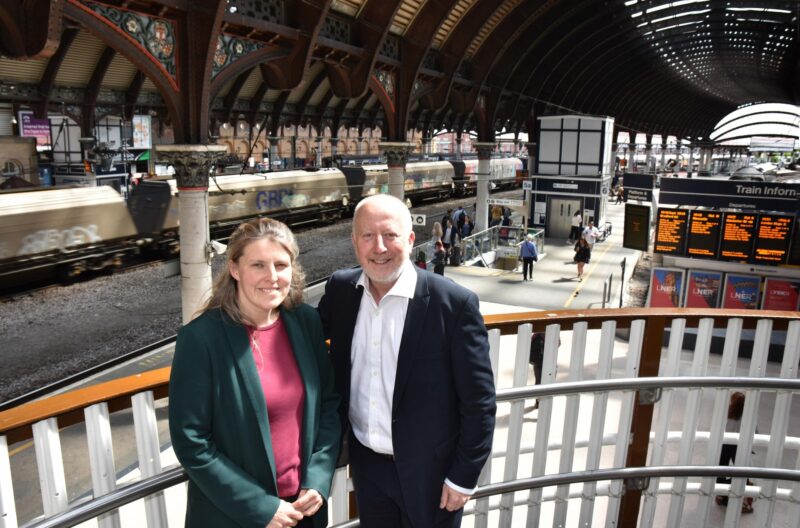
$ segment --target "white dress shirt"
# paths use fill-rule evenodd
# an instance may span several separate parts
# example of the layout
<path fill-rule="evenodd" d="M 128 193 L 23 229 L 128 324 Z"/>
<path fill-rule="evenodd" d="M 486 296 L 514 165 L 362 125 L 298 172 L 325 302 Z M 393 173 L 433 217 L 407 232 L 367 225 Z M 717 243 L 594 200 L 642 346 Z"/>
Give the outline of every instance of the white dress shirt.
<path fill-rule="evenodd" d="M 351 378 L 349 416 L 352 432 L 360 443 L 375 452 L 390 455 L 394 454 L 392 435 L 392 407 L 398 358 L 409 302 L 414 296 L 417 280 L 417 274 L 410 260 L 406 260 L 398 280 L 377 304 L 370 290 L 368 277 L 362 272 L 356 285 L 364 288 L 360 304 L 351 347 Z M 458 486 L 445 478 L 446 485 L 461 493 L 471 495 L 475 490 Z"/>
<path fill-rule="evenodd" d="M 417 276 L 411 261 L 406 261 L 400 276 L 388 293 L 377 304 L 369 288 L 369 280 L 363 272 L 357 284 L 364 288 L 355 327 L 351 349 L 351 385 L 349 415 L 354 435 L 365 446 L 378 453 L 393 454 L 391 419 L 393 395 L 399 350 L 402 337 L 409 300 L 413 298 L 417 280 Z"/>

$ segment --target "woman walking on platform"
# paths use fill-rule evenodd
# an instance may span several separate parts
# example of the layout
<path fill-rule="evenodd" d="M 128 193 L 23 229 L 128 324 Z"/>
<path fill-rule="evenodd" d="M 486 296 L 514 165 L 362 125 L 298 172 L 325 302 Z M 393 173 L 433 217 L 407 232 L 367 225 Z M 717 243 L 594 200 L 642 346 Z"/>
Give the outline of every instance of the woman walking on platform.
<path fill-rule="evenodd" d="M 573 260 L 577 264 L 578 274 L 578 280 L 582 282 L 582 276 L 585 265 L 589 263 L 591 255 L 591 248 L 587 241 L 581 237 L 575 245 L 575 255 Z"/>

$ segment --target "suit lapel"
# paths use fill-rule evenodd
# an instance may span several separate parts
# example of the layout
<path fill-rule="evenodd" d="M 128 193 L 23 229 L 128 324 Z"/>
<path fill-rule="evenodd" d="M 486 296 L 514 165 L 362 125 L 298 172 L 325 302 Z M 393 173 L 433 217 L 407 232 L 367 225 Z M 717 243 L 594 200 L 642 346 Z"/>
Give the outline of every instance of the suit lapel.
<path fill-rule="evenodd" d="M 351 351 L 354 333 L 360 306 L 363 290 L 357 286 L 357 281 L 360 276 L 360 272 L 354 276 L 350 278 L 344 286 L 344 293 L 345 297 L 342 303 L 342 318 L 340 343 L 335 346 L 336 350 L 341 354 L 346 354 L 346 357 L 340 358 L 341 364 L 345 367 L 337 371 L 337 375 L 342 376 L 346 381 L 339 386 L 347 393 L 341 395 L 344 400 L 349 402 L 349 398 L 351 367 Z"/>
<path fill-rule="evenodd" d="M 316 411 L 316 403 L 319 399 L 318 393 L 319 389 L 319 376 L 313 361 L 314 348 L 312 344 L 308 343 L 302 324 L 295 312 L 290 312 L 282 308 L 281 313 L 297 365 L 302 379 L 305 392 L 303 422 L 303 437 L 302 452 L 304 460 L 303 469 L 307 468 L 307 463 L 313 451 L 314 423 Z"/>
<path fill-rule="evenodd" d="M 273 488 L 277 490 L 277 482 L 274 457 L 271 442 L 271 435 L 269 425 L 267 408 L 263 390 L 256 369 L 249 337 L 246 329 L 242 325 L 228 323 L 227 318 L 223 315 L 223 326 L 226 333 L 231 355 L 243 381 L 245 392 L 250 401 L 262 438 L 263 445 L 267 458 L 272 478 Z"/>
<path fill-rule="evenodd" d="M 417 281 L 413 298 L 409 300 L 400 347 L 393 396 L 392 408 L 396 409 L 406 386 L 416 359 L 415 357 L 419 350 L 423 332 L 419 331 L 423 328 L 428 309 L 429 295 L 427 276 L 415 268 L 417 275 Z"/>

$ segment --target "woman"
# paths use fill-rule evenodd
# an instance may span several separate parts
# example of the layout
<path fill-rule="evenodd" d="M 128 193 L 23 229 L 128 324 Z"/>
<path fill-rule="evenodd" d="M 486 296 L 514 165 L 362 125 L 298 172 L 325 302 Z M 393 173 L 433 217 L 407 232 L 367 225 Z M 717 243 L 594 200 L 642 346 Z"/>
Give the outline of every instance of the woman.
<path fill-rule="evenodd" d="M 578 242 L 575 245 L 575 255 L 573 260 L 577 264 L 578 276 L 578 280 L 582 282 L 582 276 L 585 264 L 589 263 L 591 255 L 591 247 L 584 238 L 579 238 Z"/>
<path fill-rule="evenodd" d="M 441 241 L 444 234 L 442 226 L 439 222 L 434 222 L 431 232 L 431 242 L 435 244 L 437 241 Z"/>
<path fill-rule="evenodd" d="M 468 215 L 464 214 L 464 222 L 461 228 L 460 236 L 463 238 L 469 237 L 472 233 L 474 229 L 474 224 L 471 219 Z"/>
<path fill-rule="evenodd" d="M 339 398 L 334 392 L 333 375 L 316 310 L 302 303 L 303 273 L 297 261 L 299 249 L 289 228 L 276 220 L 261 218 L 240 225 L 229 239 L 227 269 L 215 281 L 212 296 L 197 318 L 179 331 L 171 373 L 169 417 L 171 437 L 176 455 L 189 476 L 186 526 L 281 528 L 290 526 L 319 527 L 327 525 L 326 503 L 340 443 Z"/>

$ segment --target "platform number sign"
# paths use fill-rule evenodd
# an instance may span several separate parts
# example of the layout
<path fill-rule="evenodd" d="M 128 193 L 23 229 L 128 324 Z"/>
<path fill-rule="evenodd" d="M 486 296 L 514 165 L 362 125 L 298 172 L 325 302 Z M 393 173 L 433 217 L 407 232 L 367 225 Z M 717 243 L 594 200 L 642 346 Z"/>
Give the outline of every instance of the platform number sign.
<path fill-rule="evenodd" d="M 426 224 L 426 215 L 420 214 L 411 214 L 412 224 L 412 226 L 425 226 Z"/>

